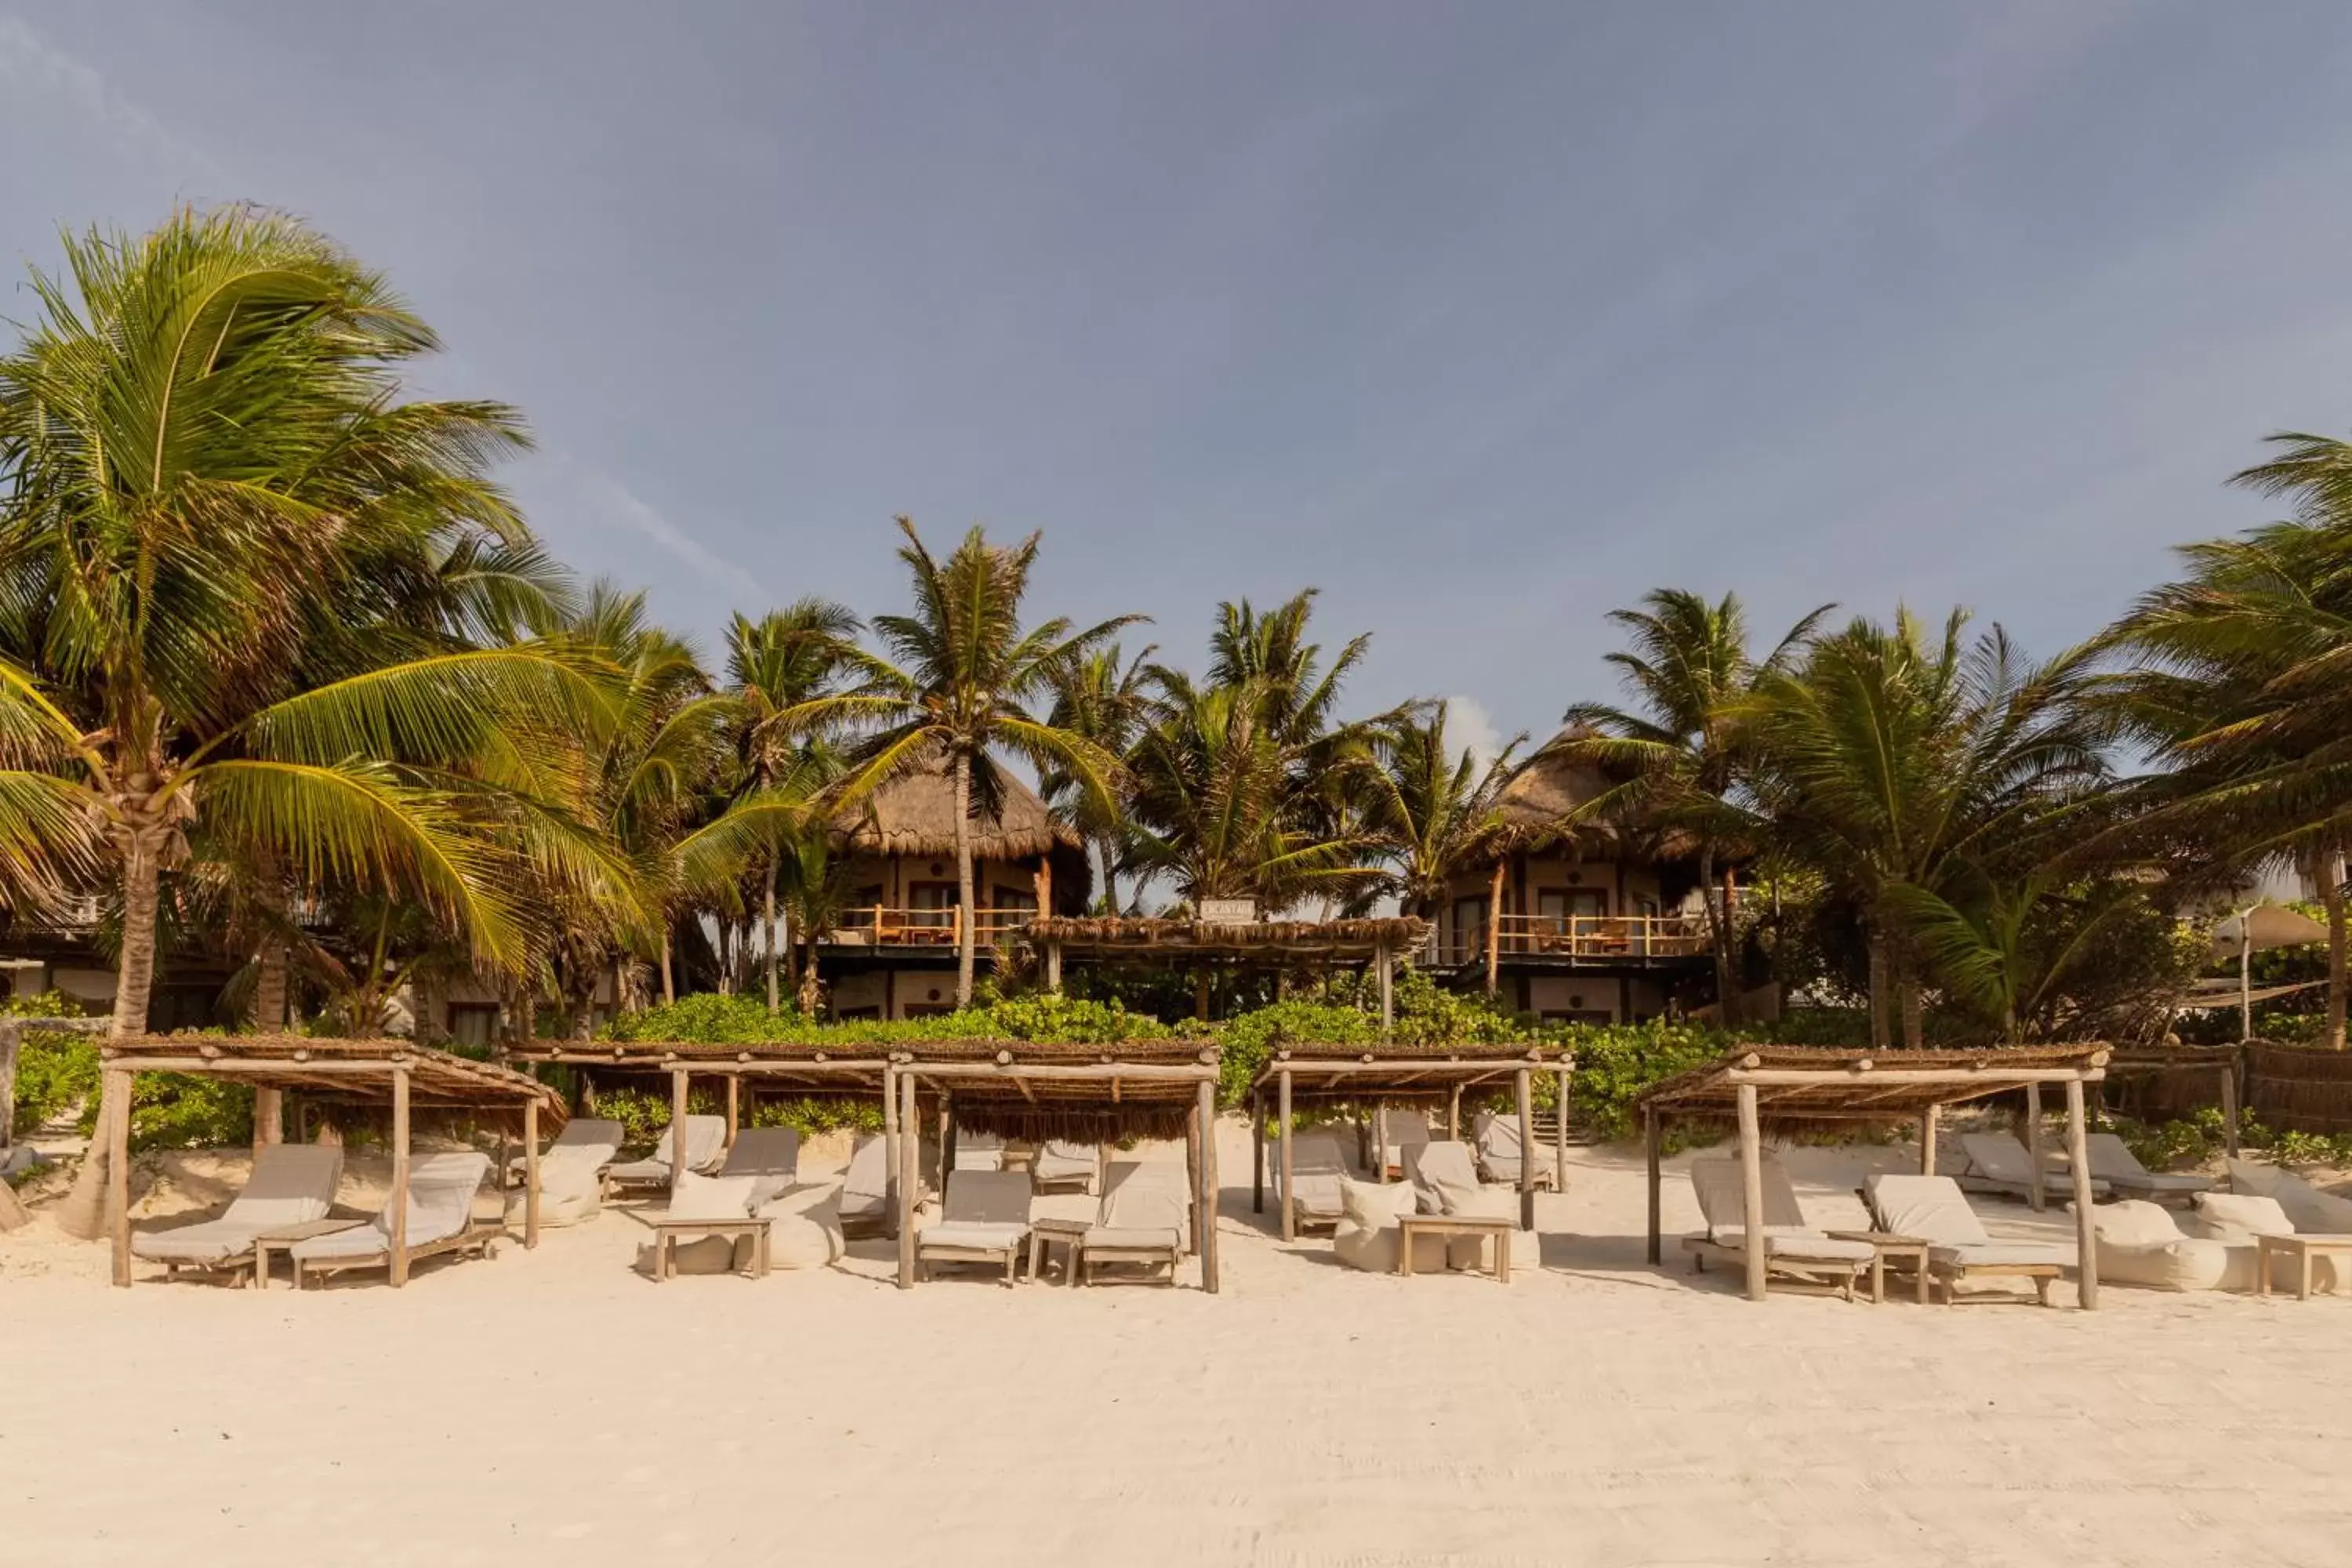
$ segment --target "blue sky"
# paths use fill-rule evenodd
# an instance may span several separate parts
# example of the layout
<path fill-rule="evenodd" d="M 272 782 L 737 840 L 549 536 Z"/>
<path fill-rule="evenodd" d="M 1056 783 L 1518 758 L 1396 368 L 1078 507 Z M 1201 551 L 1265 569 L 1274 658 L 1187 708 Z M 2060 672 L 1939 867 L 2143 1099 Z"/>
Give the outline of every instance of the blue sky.
<path fill-rule="evenodd" d="M 658 614 L 709 646 L 728 613 L 822 592 L 867 612 L 899 601 L 888 518 L 905 510 L 942 545 L 969 524 L 1045 532 L 1040 612 L 1150 614 L 1165 649 L 1195 659 L 1215 600 L 1320 585 L 1328 638 L 1374 632 L 1360 705 L 1422 693 L 1471 699 L 1470 728 L 1548 730 L 1569 700 L 1607 694 L 1605 611 L 1659 584 L 1742 594 L 1767 626 L 1828 599 L 1872 614 L 1967 605 L 2044 652 L 2089 633 L 2166 569 L 2168 544 L 2260 521 L 2264 504 L 2221 485 L 2274 428 L 2349 428 L 2352 8 L 2336 5 L 1344 5 L 1131 6 L 17 5 L 0 7 L 0 259 L 51 264 L 59 224 L 151 225 L 175 200 L 249 199 L 300 211 L 390 274 L 449 342 L 431 389 L 504 396 L 527 411 L 543 450 L 509 476 L 542 534 L 579 569 L 649 585 Z M 22 289 L 0 285 L 0 316 L 29 312 Z"/>

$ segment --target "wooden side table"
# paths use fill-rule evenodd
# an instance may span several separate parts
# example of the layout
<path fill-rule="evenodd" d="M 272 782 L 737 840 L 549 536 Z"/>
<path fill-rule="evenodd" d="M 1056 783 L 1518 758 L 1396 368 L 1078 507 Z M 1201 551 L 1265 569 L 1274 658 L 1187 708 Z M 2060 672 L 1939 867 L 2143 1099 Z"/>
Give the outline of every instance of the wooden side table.
<path fill-rule="evenodd" d="M 2271 1259 L 2274 1251 L 2294 1260 L 2296 1269 L 2296 1299 L 2307 1300 L 2312 1291 L 2314 1255 L 2331 1255 L 2352 1263 L 2352 1234 L 2298 1234 L 2279 1236 L 2263 1235 L 2257 1237 L 2258 1256 L 2257 1295 L 2267 1297 L 2271 1292 Z"/>
<path fill-rule="evenodd" d="M 253 1284 L 257 1290 L 268 1289 L 273 1250 L 289 1248 L 296 1242 L 315 1237 L 357 1227 L 369 1223 L 365 1220 L 346 1218 L 324 1218 L 277 1227 L 257 1235 L 254 1241 Z"/>
<path fill-rule="evenodd" d="M 1073 1288 L 1079 1282 L 1081 1243 L 1091 1226 L 1088 1221 L 1060 1218 L 1044 1218 L 1032 1221 L 1028 1252 L 1028 1272 L 1032 1283 L 1042 1279 L 1041 1264 L 1050 1258 L 1050 1249 L 1055 1247 L 1063 1247 L 1065 1284 Z"/>
<path fill-rule="evenodd" d="M 1831 1238 L 1868 1243 L 1874 1250 L 1871 1270 L 1871 1300 L 1875 1304 L 1883 1302 L 1885 1265 L 1890 1258 L 1907 1263 L 1915 1270 L 1916 1300 L 1922 1305 L 1929 1300 L 1928 1242 L 1925 1238 L 1877 1231 L 1832 1230 L 1826 1233 Z"/>
<path fill-rule="evenodd" d="M 1518 1227 L 1515 1219 L 1497 1217 L 1410 1215 L 1400 1217 L 1400 1238 L 1397 1273 L 1407 1276 L 1413 1274 L 1414 1240 L 1419 1234 L 1444 1237 L 1465 1236 L 1493 1239 L 1494 1276 L 1499 1283 L 1507 1284 L 1510 1278 L 1509 1233 Z"/>
<path fill-rule="evenodd" d="M 648 1221 L 655 1233 L 654 1281 L 665 1281 L 674 1270 L 675 1244 L 680 1236 L 719 1236 L 733 1240 L 748 1235 L 752 1238 L 751 1278 L 764 1278 L 769 1271 L 769 1223 L 766 1219 L 747 1217 L 741 1220 L 726 1219 L 680 1220 L 656 1218 Z"/>

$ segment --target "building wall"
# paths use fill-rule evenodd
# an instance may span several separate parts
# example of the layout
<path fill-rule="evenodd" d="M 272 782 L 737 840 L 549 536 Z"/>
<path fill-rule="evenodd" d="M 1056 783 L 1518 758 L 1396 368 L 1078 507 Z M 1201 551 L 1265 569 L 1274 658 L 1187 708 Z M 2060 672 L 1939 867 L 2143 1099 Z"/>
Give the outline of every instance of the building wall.
<path fill-rule="evenodd" d="M 952 970 L 929 969 L 874 970 L 830 977 L 828 1005 L 836 1018 L 870 1017 L 896 1020 L 953 1008 L 956 978 Z"/>
<path fill-rule="evenodd" d="M 953 856 L 937 857 L 857 855 L 851 859 L 854 902 L 863 905 L 877 902 L 885 908 L 912 908 L 913 889 L 919 884 L 953 886 L 958 879 Z M 1034 858 L 1020 860 L 974 859 L 975 900 L 980 908 L 1032 907 L 1036 894 L 1036 862 Z"/>
<path fill-rule="evenodd" d="M 1601 1023 L 1626 1023 L 1644 1021 L 1665 1012 L 1666 992 L 1661 982 L 1644 976 L 1577 975 L 1526 975 L 1527 1008 L 1548 1020 Z"/>
<path fill-rule="evenodd" d="M 1664 902 L 1657 867 L 1643 860 L 1583 859 L 1572 856 L 1514 857 L 1505 874 L 1503 912 L 1511 916 L 1540 912 L 1543 893 L 1599 895 L 1601 916 L 1679 913 Z M 1485 903 L 1491 890 L 1491 868 L 1458 872 L 1449 879 L 1444 907 L 1435 913 L 1439 941 L 1443 948 L 1453 952 L 1483 941 Z M 1463 907 L 1463 900 L 1475 902 L 1475 910 Z"/>

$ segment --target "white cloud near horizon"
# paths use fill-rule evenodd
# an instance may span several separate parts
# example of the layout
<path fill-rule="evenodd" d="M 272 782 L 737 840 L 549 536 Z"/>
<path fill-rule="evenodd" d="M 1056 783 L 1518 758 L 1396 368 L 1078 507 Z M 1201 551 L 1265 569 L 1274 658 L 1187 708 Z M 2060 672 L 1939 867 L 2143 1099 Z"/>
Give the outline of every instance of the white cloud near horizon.
<path fill-rule="evenodd" d="M 223 172 L 200 148 L 122 94 L 100 71 L 74 55 L 48 43 L 21 16 L 0 14 L 0 103 L 41 101 L 64 104 L 83 120 L 101 131 L 116 153 L 163 173 L 216 180 Z"/>
<path fill-rule="evenodd" d="M 553 459 L 599 522 L 640 535 L 713 583 L 725 585 L 734 595 L 749 595 L 763 601 L 774 596 L 744 564 L 719 556 L 614 476 L 561 453 Z"/>

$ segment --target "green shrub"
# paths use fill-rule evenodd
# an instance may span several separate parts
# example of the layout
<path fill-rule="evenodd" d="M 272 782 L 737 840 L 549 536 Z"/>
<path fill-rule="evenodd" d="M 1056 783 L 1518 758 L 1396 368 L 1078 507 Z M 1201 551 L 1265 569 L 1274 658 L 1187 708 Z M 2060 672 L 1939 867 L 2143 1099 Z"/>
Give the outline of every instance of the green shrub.
<path fill-rule="evenodd" d="M 2189 1117 L 2151 1123 L 2112 1115 L 2105 1119 L 2105 1130 L 2116 1132 L 2151 1172 L 2201 1163 L 2220 1155 L 2226 1147 L 2225 1125 L 2219 1108 L 2204 1107 Z M 2273 1131 L 2248 1114 L 2241 1119 L 2240 1138 L 2242 1149 L 2264 1154 L 2275 1163 L 2352 1167 L 2352 1134 L 2326 1134 Z"/>
<path fill-rule="evenodd" d="M 13 1124 L 21 1135 L 47 1123 L 85 1100 L 94 1100 L 100 1083 L 97 1039 L 85 1035 L 35 1031 L 23 1036 L 13 1100 Z M 0 1016 L 21 1017 L 77 1017 L 88 1016 L 89 1010 L 76 998 L 53 991 L 31 995 L 0 998 Z"/>
<path fill-rule="evenodd" d="M 790 1008 L 771 1016 L 760 997 L 703 994 L 614 1018 L 603 1037 L 614 1040 L 670 1040 L 719 1044 L 791 1043 L 815 1046 L 894 1043 L 956 1039 L 1087 1041 L 1166 1037 L 1175 1032 L 1151 1016 L 1129 1012 L 1118 1004 L 1049 994 L 1011 998 L 958 1012 L 907 1020 L 828 1022 L 811 1019 Z"/>
<path fill-rule="evenodd" d="M 1654 1021 L 1643 1025 L 1569 1025 L 1551 1031 L 1551 1037 L 1573 1052 L 1576 1063 L 1570 1080 L 1570 1111 L 1596 1137 L 1612 1141 L 1633 1137 L 1639 1129 L 1634 1103 L 1642 1092 L 1658 1081 L 1718 1058 L 1733 1047 L 1733 1037 L 1714 1029 Z"/>

